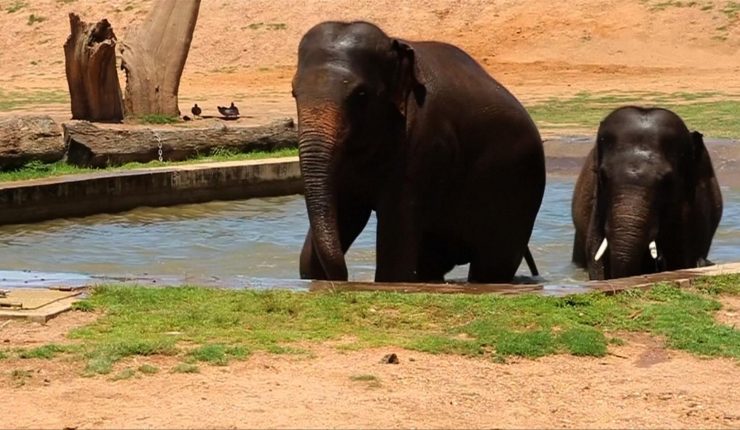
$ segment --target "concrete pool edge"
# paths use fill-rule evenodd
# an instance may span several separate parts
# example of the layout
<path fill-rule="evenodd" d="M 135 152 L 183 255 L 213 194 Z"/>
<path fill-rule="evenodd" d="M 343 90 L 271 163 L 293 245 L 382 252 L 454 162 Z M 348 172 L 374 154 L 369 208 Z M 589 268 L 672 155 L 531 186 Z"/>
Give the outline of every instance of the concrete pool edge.
<path fill-rule="evenodd" d="M 0 225 L 35 222 L 58 218 L 120 212 L 143 206 L 165 206 L 221 200 L 229 200 L 297 194 L 302 192 L 303 185 L 297 156 L 256 160 L 234 161 L 205 163 L 55 177 L 23 181 L 0 183 Z"/>

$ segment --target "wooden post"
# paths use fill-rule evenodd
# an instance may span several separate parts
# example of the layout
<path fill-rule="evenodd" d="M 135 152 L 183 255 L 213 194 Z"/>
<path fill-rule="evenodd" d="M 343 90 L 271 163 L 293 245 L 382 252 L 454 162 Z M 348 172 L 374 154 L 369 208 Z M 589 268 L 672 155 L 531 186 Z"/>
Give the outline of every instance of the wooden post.
<path fill-rule="evenodd" d="M 71 101 L 72 118 L 94 121 L 113 122 L 120 122 L 123 118 L 123 108 L 121 91 L 116 70 L 115 50 L 116 38 L 109 22 L 104 19 L 93 25 L 85 22 L 76 14 L 70 12 L 69 16 L 71 32 L 64 45 L 66 72 Z"/>
<path fill-rule="evenodd" d="M 124 106 L 126 117 L 137 117 L 149 114 L 159 114 L 171 116 L 180 116 L 177 99 L 180 80 L 188 54 L 199 10 L 200 0 L 155 0 L 148 15 L 140 26 L 132 30 L 121 44 L 122 67 L 127 77 Z"/>

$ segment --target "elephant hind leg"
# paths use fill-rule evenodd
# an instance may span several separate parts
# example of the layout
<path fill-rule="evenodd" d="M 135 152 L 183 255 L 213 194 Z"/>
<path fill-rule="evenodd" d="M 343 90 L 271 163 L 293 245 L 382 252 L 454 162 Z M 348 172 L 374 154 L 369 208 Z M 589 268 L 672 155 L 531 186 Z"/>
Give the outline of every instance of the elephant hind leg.
<path fill-rule="evenodd" d="M 455 259 L 450 246 L 441 240 L 426 238 L 422 242 L 419 257 L 419 262 L 417 266 L 417 279 L 421 282 L 443 282 L 446 274 L 454 268 L 455 264 Z"/>
<path fill-rule="evenodd" d="M 522 252 L 515 252 L 511 251 L 513 248 L 503 247 L 508 248 L 508 252 L 501 252 L 505 250 L 492 250 L 488 252 L 480 252 L 473 256 L 470 265 L 468 277 L 468 282 L 479 283 L 506 283 L 511 282 L 521 262 L 523 256 Z"/>

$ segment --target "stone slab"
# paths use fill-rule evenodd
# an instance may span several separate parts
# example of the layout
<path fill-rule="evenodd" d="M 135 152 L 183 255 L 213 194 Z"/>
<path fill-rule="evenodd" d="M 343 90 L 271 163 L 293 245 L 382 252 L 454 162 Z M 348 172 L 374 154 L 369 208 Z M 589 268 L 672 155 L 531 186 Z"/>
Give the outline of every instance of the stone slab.
<path fill-rule="evenodd" d="M 70 309 L 73 303 L 77 301 L 82 291 L 62 291 L 50 289 L 40 289 L 14 288 L 8 290 L 6 295 L 0 299 L 0 320 L 13 319 L 25 319 L 36 322 L 45 322 L 57 315 Z"/>

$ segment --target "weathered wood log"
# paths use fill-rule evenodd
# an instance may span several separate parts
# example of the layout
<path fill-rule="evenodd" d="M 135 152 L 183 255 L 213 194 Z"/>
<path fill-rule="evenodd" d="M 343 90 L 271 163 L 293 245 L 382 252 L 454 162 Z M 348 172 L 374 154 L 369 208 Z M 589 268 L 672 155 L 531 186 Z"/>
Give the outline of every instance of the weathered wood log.
<path fill-rule="evenodd" d="M 0 119 L 0 169 L 8 169 L 20 167 L 31 161 L 38 161 L 49 163 L 62 160 L 65 148 L 60 127 L 48 116 L 20 116 Z"/>
<path fill-rule="evenodd" d="M 121 44 L 122 69 L 125 71 L 127 80 L 124 105 L 126 117 L 137 117 L 150 114 L 160 114 L 174 116 L 179 116 L 178 99 L 178 92 L 180 80 L 187 58 L 199 10 L 200 0 L 156 0 L 152 5 L 149 13 L 142 24 L 128 33 Z"/>
<path fill-rule="evenodd" d="M 539 284 L 485 284 L 463 283 L 393 283 L 350 281 L 319 281 L 315 280 L 310 282 L 309 290 L 314 292 L 321 291 L 376 291 L 410 293 L 468 294 L 485 294 L 514 295 L 526 293 L 537 293 L 543 291 L 543 286 Z"/>
<path fill-rule="evenodd" d="M 115 49 L 116 45 L 116 37 L 109 22 L 104 19 L 95 24 L 87 24 L 77 14 L 69 13 L 71 33 L 64 45 L 66 74 L 70 94 L 72 115 L 73 119 L 107 122 L 120 122 L 123 118 L 123 106 L 121 90 L 116 69 Z"/>
<path fill-rule="evenodd" d="M 102 128 L 86 121 L 63 123 L 64 141 L 67 147 L 67 162 L 74 165 L 92 167 L 103 167 L 119 165 L 131 162 L 147 162 L 159 159 L 158 151 L 160 143 L 163 161 L 181 161 L 200 155 L 208 155 L 220 150 L 235 152 L 270 151 L 286 148 L 297 147 L 297 134 L 295 125 L 292 119 L 283 119 L 264 126 L 251 127 L 223 126 L 215 128 L 134 128 Z"/>

